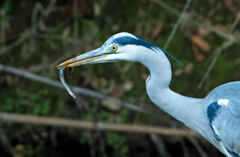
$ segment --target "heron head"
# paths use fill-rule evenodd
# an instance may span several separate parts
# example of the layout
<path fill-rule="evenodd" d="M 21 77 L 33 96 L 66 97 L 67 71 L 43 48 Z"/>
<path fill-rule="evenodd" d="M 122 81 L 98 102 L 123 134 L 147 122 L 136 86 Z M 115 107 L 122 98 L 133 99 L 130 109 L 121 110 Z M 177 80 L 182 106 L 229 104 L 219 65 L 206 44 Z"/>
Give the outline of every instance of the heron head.
<path fill-rule="evenodd" d="M 130 61 L 136 61 L 145 60 L 144 56 L 145 52 L 152 53 L 156 53 L 159 51 L 163 51 L 168 54 L 176 60 L 173 56 L 166 51 L 146 41 L 141 38 L 131 34 L 129 33 L 123 32 L 114 35 L 107 40 L 101 47 L 94 50 L 78 56 L 68 60 L 58 65 L 58 67 L 64 66 L 65 64 L 66 68 L 73 67 L 86 64 L 103 63 L 110 62 L 114 62 L 123 60 Z"/>

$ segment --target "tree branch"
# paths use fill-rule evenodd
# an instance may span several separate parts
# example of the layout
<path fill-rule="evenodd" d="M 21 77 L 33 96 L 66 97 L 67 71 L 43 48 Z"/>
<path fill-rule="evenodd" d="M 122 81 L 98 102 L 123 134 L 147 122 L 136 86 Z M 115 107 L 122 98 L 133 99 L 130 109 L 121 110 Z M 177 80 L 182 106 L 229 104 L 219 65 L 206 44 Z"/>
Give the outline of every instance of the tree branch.
<path fill-rule="evenodd" d="M 236 40 L 232 39 L 225 39 L 224 43 L 214 50 L 214 52 L 213 52 L 215 55 L 212 61 L 204 75 L 201 81 L 198 86 L 198 89 L 201 89 L 205 81 L 209 75 L 217 60 L 220 54 L 223 50 L 228 48 L 233 45 L 233 44 L 237 42 Z M 240 9 L 239 11 L 236 18 L 235 19 L 232 26 L 231 31 L 232 33 L 235 28 L 239 20 L 240 16 Z"/>
<path fill-rule="evenodd" d="M 214 50 L 213 54 L 215 54 L 215 55 L 212 61 L 204 75 L 201 81 L 198 86 L 198 89 L 201 89 L 204 83 L 209 75 L 217 60 L 221 52 L 226 49 L 233 45 L 235 42 L 236 41 L 229 41 L 225 40 L 223 44 L 218 47 Z"/>
<path fill-rule="evenodd" d="M 191 0 L 187 0 L 187 1 L 181 14 L 179 18 L 178 19 L 178 20 L 174 26 L 174 27 L 171 32 L 171 33 L 168 38 L 166 43 L 165 44 L 163 48 L 166 49 L 167 49 L 167 48 L 169 45 L 171 41 L 177 30 L 177 29 L 182 21 L 183 18 L 190 4 Z"/>
<path fill-rule="evenodd" d="M 193 14 L 197 17 L 191 19 L 191 20 L 188 21 L 192 24 L 193 24 L 197 25 L 206 29 L 211 32 L 213 32 L 219 36 L 225 39 L 234 40 L 236 40 L 236 38 L 239 38 L 238 35 L 235 36 L 230 33 L 224 32 L 217 28 L 218 27 L 213 26 L 208 22 L 207 22 L 199 15 L 195 13 Z M 152 2 L 157 4 L 167 11 L 174 15 L 178 17 L 179 16 L 181 16 L 181 13 L 177 10 L 166 3 L 160 0 L 149 0 Z"/>
<path fill-rule="evenodd" d="M 190 141 L 195 147 L 201 156 L 202 157 L 208 157 L 208 155 L 206 153 L 199 144 L 196 139 L 192 137 L 188 137 L 188 138 Z"/>
<path fill-rule="evenodd" d="M 38 116 L 24 115 L 16 114 L 0 113 L 0 119 L 3 123 L 10 122 L 25 124 L 43 125 L 47 126 L 60 127 L 68 127 L 82 129 L 89 129 L 96 130 L 111 131 L 130 132 L 139 133 L 156 134 L 172 136 L 189 137 L 189 136 L 200 137 L 198 134 L 193 131 L 189 129 L 180 129 L 170 128 L 158 127 L 147 125 L 141 125 L 121 124 L 117 124 L 103 123 L 97 122 L 97 123 L 85 121 L 56 118 L 42 117 Z"/>
<path fill-rule="evenodd" d="M 155 118 L 159 120 L 161 120 L 161 122 L 168 124 L 172 124 L 176 125 L 177 123 L 173 121 L 161 116 L 154 111 L 153 108 L 149 107 L 142 108 L 134 104 L 130 103 L 111 97 L 105 95 L 100 93 L 83 88 L 77 87 L 72 87 L 72 89 L 75 93 L 79 93 L 85 95 L 86 95 L 100 99 L 106 100 L 107 99 L 114 102 L 118 105 L 122 106 L 131 110 L 143 113 Z M 18 75 L 32 80 L 36 81 L 53 86 L 59 88 L 65 89 L 62 84 L 58 81 L 57 81 L 41 76 L 28 72 L 27 71 L 0 64 L 0 71 L 3 71 Z"/>

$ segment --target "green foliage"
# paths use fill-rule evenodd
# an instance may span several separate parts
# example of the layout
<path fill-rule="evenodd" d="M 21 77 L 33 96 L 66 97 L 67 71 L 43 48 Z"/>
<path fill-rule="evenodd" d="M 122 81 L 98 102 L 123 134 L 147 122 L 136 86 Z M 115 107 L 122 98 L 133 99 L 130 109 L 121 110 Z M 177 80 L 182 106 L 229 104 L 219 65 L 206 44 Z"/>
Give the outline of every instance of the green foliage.
<path fill-rule="evenodd" d="M 9 112 L 14 111 L 14 107 L 19 106 L 18 101 L 17 103 L 14 99 L 10 98 L 7 98 L 3 104 L 3 105 L 0 106 L 0 110 L 3 112 Z"/>
<path fill-rule="evenodd" d="M 48 1 L 13 1 L 7 0 L 1 3 L 0 50 L 0 63 L 28 71 L 55 80 L 59 80 L 58 71 L 55 66 L 65 60 L 101 46 L 110 36 L 116 33 L 125 31 L 137 35 L 158 46 L 163 47 L 176 22 L 178 17 L 165 8 L 151 1 L 143 0 L 104 0 L 89 1 L 85 0 L 78 1 L 77 13 L 73 15 L 72 1 L 60 1 L 51 6 Z M 172 66 L 173 72 L 184 69 L 190 62 L 193 68 L 188 72 L 184 72 L 180 75 L 174 75 L 170 85 L 171 89 L 183 95 L 194 97 L 204 97 L 215 87 L 226 82 L 240 80 L 240 72 L 239 61 L 240 55 L 239 50 L 240 46 L 236 44 L 222 52 L 202 89 L 198 91 L 197 87 L 214 56 L 213 51 L 226 40 L 214 32 L 209 31 L 207 36 L 200 37 L 212 47 L 208 52 L 199 48 L 200 53 L 205 57 L 203 61 L 197 61 L 193 52 L 191 37 L 195 34 L 197 29 L 202 28 L 201 23 L 205 21 L 222 31 L 228 34 L 237 13 L 226 5 L 225 1 L 214 1 L 204 0 L 202 1 L 192 1 L 187 17 L 191 17 L 187 22 L 182 24 L 174 36 L 167 50 L 185 65 L 184 68 L 169 57 Z M 148 124 L 161 124 L 161 122 L 146 115 L 137 113 L 122 107 L 118 110 L 113 110 L 103 106 L 102 101 L 89 96 L 79 95 L 81 97 L 77 105 L 68 94 L 67 91 L 11 74 L 0 72 L 0 112 L 16 113 L 33 115 L 85 120 L 95 122 L 127 123 Z M 132 88 L 128 91 L 124 89 L 120 99 L 144 106 L 152 103 L 146 94 L 145 77 L 150 74 L 147 68 L 138 63 L 118 62 L 120 63 L 111 63 L 76 67 L 73 73 L 73 79 L 66 81 L 71 85 L 87 88 L 110 96 L 114 94 L 114 88 L 118 85 L 124 86 L 125 81 L 133 81 Z M 12 141 L 22 142 L 38 156 L 44 156 L 41 152 L 56 151 L 54 147 L 48 148 L 46 144 L 48 139 L 40 138 L 36 141 L 33 135 L 40 135 L 43 129 L 39 126 L 8 123 L 3 125 L 4 130 Z M 129 140 L 134 140 L 118 133 L 108 133 L 104 140 L 114 149 L 114 156 L 127 156 L 129 152 Z M 46 131 L 54 139 L 53 133 L 65 135 L 72 138 L 77 136 L 81 145 L 90 145 L 89 141 L 97 143 L 93 132 L 83 131 L 75 136 L 71 129 L 59 129 L 51 128 Z M 164 0 L 165 3 L 179 12 L 183 9 L 186 0 Z M 158 29 L 160 21 L 164 23 L 158 34 L 154 36 L 152 31 Z M 32 23 L 32 15 L 36 11 L 36 25 Z M 36 10 L 35 4 L 41 4 L 43 10 Z M 199 18 L 199 23 L 192 23 L 190 20 L 196 20 L 195 15 Z M 95 15 L 94 9 L 98 9 L 99 15 Z M 101 84 L 100 78 L 104 78 L 105 82 Z M 38 143 L 35 148 L 32 141 Z M 234 2 L 239 9 L 238 1 Z M 235 30 L 240 30 L 238 24 Z M 1 54 L 4 49 L 6 53 Z M 99 152 L 98 148 L 93 150 Z"/>
<path fill-rule="evenodd" d="M 2 11 L 3 10 L 7 13 L 11 11 L 12 7 L 11 9 L 11 4 L 9 2 L 5 2 L 2 7 Z"/>
<path fill-rule="evenodd" d="M 112 146 L 114 148 L 115 152 L 115 156 L 119 157 L 123 157 L 128 155 L 127 154 L 129 151 L 128 145 L 126 143 L 126 138 L 123 136 L 121 136 L 117 133 L 109 133 L 107 139 L 108 144 Z"/>
<path fill-rule="evenodd" d="M 83 144 L 87 144 L 91 139 L 91 133 L 88 131 L 83 131 L 79 140 L 80 143 Z"/>

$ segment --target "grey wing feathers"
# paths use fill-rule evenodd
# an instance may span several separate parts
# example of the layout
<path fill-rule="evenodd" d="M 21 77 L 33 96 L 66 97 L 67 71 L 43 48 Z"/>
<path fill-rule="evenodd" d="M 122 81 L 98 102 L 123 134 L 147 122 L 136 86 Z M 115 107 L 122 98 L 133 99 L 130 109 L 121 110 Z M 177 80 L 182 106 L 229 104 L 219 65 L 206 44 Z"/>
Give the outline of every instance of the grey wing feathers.
<path fill-rule="evenodd" d="M 229 109 L 232 113 L 233 115 L 239 118 L 240 118 L 240 100 L 238 99 L 232 99 L 234 100 L 230 100 L 228 104 Z"/>
<path fill-rule="evenodd" d="M 240 99 L 234 99 L 228 100 L 230 99 L 224 99 L 224 103 L 220 101 L 221 99 L 220 100 L 213 103 L 208 106 L 208 114 L 210 125 L 214 132 L 218 141 L 223 144 L 222 145 L 223 149 L 233 156 L 234 157 L 240 157 Z"/>

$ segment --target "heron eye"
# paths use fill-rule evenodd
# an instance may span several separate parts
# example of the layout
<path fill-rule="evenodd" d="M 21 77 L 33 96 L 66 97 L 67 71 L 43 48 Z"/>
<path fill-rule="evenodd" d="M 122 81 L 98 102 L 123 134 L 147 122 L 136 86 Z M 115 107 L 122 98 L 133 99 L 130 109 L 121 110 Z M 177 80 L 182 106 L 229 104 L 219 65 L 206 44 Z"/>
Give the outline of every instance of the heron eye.
<path fill-rule="evenodd" d="M 117 48 L 119 48 L 115 45 L 113 45 L 112 48 L 113 51 L 117 51 Z"/>

